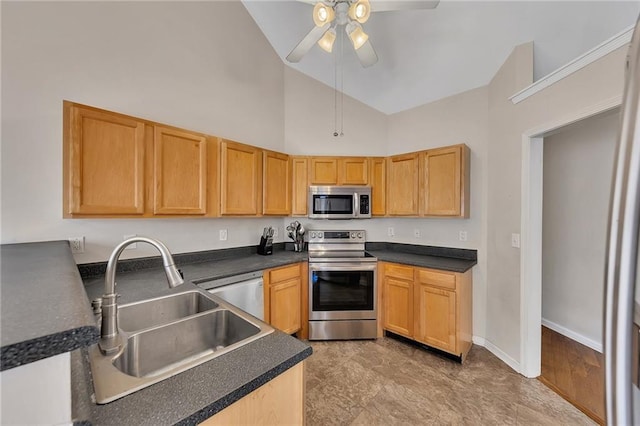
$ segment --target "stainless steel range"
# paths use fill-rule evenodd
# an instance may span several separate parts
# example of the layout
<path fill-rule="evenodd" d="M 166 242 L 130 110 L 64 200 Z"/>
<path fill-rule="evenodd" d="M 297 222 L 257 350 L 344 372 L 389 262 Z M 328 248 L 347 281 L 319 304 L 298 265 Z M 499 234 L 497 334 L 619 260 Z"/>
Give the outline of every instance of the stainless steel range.
<path fill-rule="evenodd" d="M 309 340 L 359 339 L 376 339 L 377 323 L 377 259 L 365 251 L 365 230 L 346 231 L 313 230 L 308 233 L 309 237 L 308 251 L 309 257 Z"/>

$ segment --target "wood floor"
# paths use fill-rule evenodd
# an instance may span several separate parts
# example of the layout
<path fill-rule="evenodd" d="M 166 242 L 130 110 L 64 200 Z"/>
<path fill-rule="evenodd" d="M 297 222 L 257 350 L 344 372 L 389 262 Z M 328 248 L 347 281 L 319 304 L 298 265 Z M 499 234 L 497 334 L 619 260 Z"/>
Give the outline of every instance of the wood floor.
<path fill-rule="evenodd" d="M 542 331 L 542 360 L 540 381 L 546 385 L 597 422 L 603 425 L 605 417 L 604 386 L 604 358 L 602 354 L 543 326 Z"/>

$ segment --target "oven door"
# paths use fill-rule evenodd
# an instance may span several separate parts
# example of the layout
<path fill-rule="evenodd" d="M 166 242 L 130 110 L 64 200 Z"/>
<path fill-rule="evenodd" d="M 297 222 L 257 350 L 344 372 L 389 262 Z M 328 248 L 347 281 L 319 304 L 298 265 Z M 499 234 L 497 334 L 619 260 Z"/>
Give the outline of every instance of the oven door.
<path fill-rule="evenodd" d="M 316 320 L 376 319 L 377 305 L 377 267 L 375 262 L 317 263 L 309 262 L 309 320 Z"/>

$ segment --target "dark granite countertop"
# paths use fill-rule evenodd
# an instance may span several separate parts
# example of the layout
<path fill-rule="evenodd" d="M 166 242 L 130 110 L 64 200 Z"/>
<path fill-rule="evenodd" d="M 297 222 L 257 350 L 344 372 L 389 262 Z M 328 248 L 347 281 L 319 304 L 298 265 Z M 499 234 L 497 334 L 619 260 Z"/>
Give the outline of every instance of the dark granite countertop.
<path fill-rule="evenodd" d="M 72 356 L 74 419 L 87 420 L 96 424 L 194 424 L 211 416 L 309 356 L 311 347 L 276 330 L 275 333 L 171 378 L 105 405 L 97 405 L 91 402 L 92 386 L 86 351 L 76 351 Z M 177 265 L 183 271 L 185 280 L 198 282 L 272 268 L 307 260 L 308 252 L 298 253 L 277 248 L 272 255 L 262 256 L 255 253 L 255 246 L 174 256 Z M 368 243 L 366 248 L 380 260 L 458 272 L 464 272 L 476 264 L 476 251 L 389 243 Z M 121 304 L 170 293 L 158 257 L 121 261 L 116 277 Z M 84 277 L 85 287 L 90 300 L 102 295 L 104 282 L 104 263 L 78 266 Z"/>
<path fill-rule="evenodd" d="M 367 251 L 381 261 L 399 263 L 408 265 L 463 273 L 473 267 L 477 262 L 477 251 L 469 249 L 446 248 L 440 247 L 392 243 L 383 243 L 375 242 L 373 243 L 367 243 Z"/>
<path fill-rule="evenodd" d="M 76 265 L 74 261 L 67 241 L 45 242 L 1 245 L 0 252 L 2 267 L 0 275 L 1 298 L 0 335 L 0 371 L 16 367 L 90 345 L 98 341 L 98 330 Z"/>
<path fill-rule="evenodd" d="M 312 354 L 312 347 L 277 330 L 273 333 L 212 360 L 107 404 L 99 405 L 92 402 L 93 386 L 86 349 L 73 352 L 71 358 L 73 409 L 74 420 L 88 422 L 97 425 L 165 425 L 178 424 L 187 425 L 196 424 L 210 417 L 305 359 Z"/>
<path fill-rule="evenodd" d="M 277 330 L 275 332 L 212 360 L 105 405 L 98 405 L 92 402 L 93 386 L 86 351 L 77 351 L 72 354 L 72 373 L 73 413 L 75 421 L 85 421 L 99 425 L 146 424 L 153 425 L 176 424 L 196 424 L 213 415 L 311 355 L 311 347 L 300 341 Z M 186 281 L 199 281 L 219 278 L 276 267 L 307 260 L 307 253 L 277 250 L 272 255 L 264 256 L 255 254 L 255 249 L 234 249 L 174 256 L 174 260 L 183 273 Z M 119 304 L 170 294 L 163 267 L 155 265 L 155 258 L 133 260 L 124 260 L 116 276 L 117 290 L 120 295 Z M 98 298 L 104 291 L 104 275 L 85 277 L 85 288 L 90 299 Z M 93 264 L 78 267 L 85 273 L 101 270 L 103 265 Z"/>

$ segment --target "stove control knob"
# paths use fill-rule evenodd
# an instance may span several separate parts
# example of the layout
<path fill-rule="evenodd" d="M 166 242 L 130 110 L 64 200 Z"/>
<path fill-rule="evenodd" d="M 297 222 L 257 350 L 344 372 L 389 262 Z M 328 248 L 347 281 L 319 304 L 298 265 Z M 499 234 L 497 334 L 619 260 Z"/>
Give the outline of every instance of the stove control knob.
<path fill-rule="evenodd" d="M 363 234 L 362 232 L 358 232 L 357 235 L 357 236 L 359 239 L 363 238 Z"/>
<path fill-rule="evenodd" d="M 310 235 L 311 238 L 315 238 L 316 234 L 315 232 L 311 232 Z"/>
<path fill-rule="evenodd" d="M 323 233 L 324 232 L 320 231 L 317 233 L 317 237 L 321 239 L 323 239 Z"/>
<path fill-rule="evenodd" d="M 351 232 L 351 239 L 355 239 L 356 238 L 356 234 L 355 232 Z"/>

